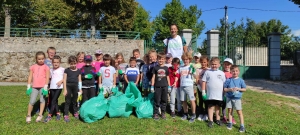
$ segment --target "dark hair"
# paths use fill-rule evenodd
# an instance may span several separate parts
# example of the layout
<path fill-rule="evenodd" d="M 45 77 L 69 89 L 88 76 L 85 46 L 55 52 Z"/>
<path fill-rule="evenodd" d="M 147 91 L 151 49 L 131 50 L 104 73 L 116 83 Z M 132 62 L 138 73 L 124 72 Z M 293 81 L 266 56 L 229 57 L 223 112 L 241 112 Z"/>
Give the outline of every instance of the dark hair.
<path fill-rule="evenodd" d="M 129 61 L 131 62 L 132 61 L 136 61 L 136 58 L 134 57 L 130 57 Z"/>
<path fill-rule="evenodd" d="M 43 55 L 44 57 L 45 58 L 46 58 L 45 53 L 41 51 L 38 51 L 35 56 L 36 60 L 37 63 L 37 56 L 39 55 Z"/>
<path fill-rule="evenodd" d="M 179 29 L 177 24 L 176 23 L 172 23 L 169 28 L 171 29 L 172 26 L 176 26 L 177 29 Z"/>
<path fill-rule="evenodd" d="M 239 69 L 238 65 L 232 65 L 230 68 L 230 70 L 234 70 L 236 67 L 239 71 Z"/>
<path fill-rule="evenodd" d="M 176 57 L 172 59 L 172 64 L 180 64 L 180 59 Z"/>
<path fill-rule="evenodd" d="M 208 63 L 209 61 L 209 60 L 208 56 L 204 55 L 203 54 L 200 58 L 200 61 L 207 60 Z"/>
<path fill-rule="evenodd" d="M 143 58 L 143 59 L 145 63 L 145 64 L 149 64 L 149 55 L 147 54 L 145 54 Z"/>
<path fill-rule="evenodd" d="M 61 57 L 57 55 L 54 55 L 52 61 L 55 59 L 58 59 L 60 63 L 61 61 Z"/>
<path fill-rule="evenodd" d="M 157 56 L 158 59 L 165 58 L 166 58 L 166 56 L 164 52 L 159 52 Z"/>
<path fill-rule="evenodd" d="M 71 55 L 70 57 L 69 55 L 68 62 L 69 64 L 73 62 L 77 63 L 77 57 L 73 55 Z"/>
<path fill-rule="evenodd" d="M 56 52 L 56 48 L 54 47 L 48 47 L 47 52 L 47 54 L 49 50 L 55 50 Z"/>
<path fill-rule="evenodd" d="M 108 54 L 105 54 L 103 57 L 103 61 L 108 61 L 108 60 L 112 61 L 112 57 Z"/>
<path fill-rule="evenodd" d="M 132 53 L 136 53 L 134 52 L 140 53 L 139 49 L 134 49 Z"/>

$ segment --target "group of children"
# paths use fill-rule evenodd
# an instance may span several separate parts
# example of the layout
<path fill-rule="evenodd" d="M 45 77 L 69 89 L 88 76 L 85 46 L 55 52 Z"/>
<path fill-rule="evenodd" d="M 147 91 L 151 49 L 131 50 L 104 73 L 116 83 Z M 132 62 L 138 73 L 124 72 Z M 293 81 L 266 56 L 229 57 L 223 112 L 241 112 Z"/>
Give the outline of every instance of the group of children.
<path fill-rule="evenodd" d="M 32 89 L 30 96 L 30 101 L 28 107 L 28 113 L 26 118 L 26 122 L 30 123 L 32 109 L 38 95 L 40 95 L 40 112 L 35 122 L 40 122 L 43 118 L 42 114 L 45 107 L 45 98 L 43 90 L 49 90 L 49 96 L 50 100 L 49 113 L 44 122 L 50 121 L 55 114 L 56 120 L 60 120 L 60 114 L 58 106 L 58 99 L 61 93 L 65 96 L 64 117 L 65 122 L 69 122 L 69 109 L 72 102 L 73 114 L 75 118 L 79 118 L 78 110 L 80 105 L 77 102 L 78 96 L 82 96 L 82 103 L 101 93 L 107 96 L 112 95 L 112 89 L 116 87 L 120 90 L 124 92 L 129 82 L 135 83 L 145 97 L 151 92 L 154 93 L 154 112 L 153 119 L 158 120 L 161 118 L 166 119 L 167 104 L 170 103 L 171 117 L 176 118 L 175 105 L 177 101 L 177 111 L 183 121 L 188 119 L 188 99 L 189 99 L 192 114 L 189 119 L 189 122 L 194 122 L 196 118 L 196 109 L 200 114 L 197 119 L 201 121 L 208 121 L 208 126 L 212 128 L 214 112 L 216 116 L 216 124 L 221 125 L 225 122 L 228 123 L 227 128 L 232 130 L 233 119 L 232 115 L 233 109 L 236 109 L 241 123 L 240 132 L 245 132 L 241 103 L 242 92 L 246 91 L 246 86 L 243 80 L 238 77 L 239 73 L 239 69 L 230 58 L 225 59 L 223 65 L 224 72 L 219 70 L 220 65 L 220 61 L 216 56 L 210 59 L 206 56 L 201 56 L 200 52 L 193 55 L 188 52 L 184 53 L 180 58 L 172 58 L 172 54 L 158 53 L 154 50 L 150 50 L 141 60 L 139 49 L 134 49 L 128 63 L 125 62 L 122 53 L 117 53 L 114 58 L 108 54 L 103 54 L 100 50 L 96 50 L 95 55 L 96 60 L 93 62 L 93 57 L 82 52 L 78 53 L 77 56 L 70 56 L 68 59 L 69 68 L 64 68 L 60 66 L 61 58 L 55 54 L 56 51 L 54 47 L 49 47 L 47 51 L 48 57 L 47 59 L 44 52 L 37 52 L 35 57 L 37 63 L 31 66 L 28 81 L 27 90 Z M 222 106 L 223 122 L 220 117 L 220 108 Z M 226 106 L 228 110 L 229 119 L 226 118 Z M 196 101 L 197 92 L 199 101 L 198 106 Z"/>

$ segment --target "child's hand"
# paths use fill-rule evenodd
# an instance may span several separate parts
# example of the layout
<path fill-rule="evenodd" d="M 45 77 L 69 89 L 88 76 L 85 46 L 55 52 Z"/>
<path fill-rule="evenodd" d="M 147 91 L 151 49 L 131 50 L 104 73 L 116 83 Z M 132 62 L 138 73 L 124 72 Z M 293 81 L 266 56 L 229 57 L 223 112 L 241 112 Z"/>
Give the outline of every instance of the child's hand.
<path fill-rule="evenodd" d="M 59 87 L 60 87 L 63 82 L 64 81 L 60 81 L 55 84 Z"/>
<path fill-rule="evenodd" d="M 92 74 L 89 74 L 85 75 L 85 78 L 88 79 L 92 79 L 93 77 L 93 75 Z"/>
<path fill-rule="evenodd" d="M 238 90 L 238 88 L 236 87 L 234 88 L 232 88 L 233 93 L 234 92 Z"/>
<path fill-rule="evenodd" d="M 154 86 L 151 86 L 150 90 L 152 94 L 153 92 L 154 94 Z"/>
<path fill-rule="evenodd" d="M 67 94 L 67 89 L 65 89 L 63 93 L 64 96 L 68 95 Z"/>
<path fill-rule="evenodd" d="M 169 87 L 168 85 L 168 93 L 171 93 L 171 89 L 172 90 L 170 85 Z"/>
<path fill-rule="evenodd" d="M 172 87 L 176 87 L 176 82 L 174 82 L 174 85 L 173 83 Z"/>

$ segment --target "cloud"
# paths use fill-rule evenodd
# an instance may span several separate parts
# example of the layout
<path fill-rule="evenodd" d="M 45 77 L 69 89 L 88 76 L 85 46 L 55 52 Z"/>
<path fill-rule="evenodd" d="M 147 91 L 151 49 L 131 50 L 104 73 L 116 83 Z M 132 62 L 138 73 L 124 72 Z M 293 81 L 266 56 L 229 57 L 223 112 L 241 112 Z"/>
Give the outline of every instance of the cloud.
<path fill-rule="evenodd" d="M 300 29 L 296 30 L 293 30 L 292 33 L 294 36 L 300 36 Z"/>

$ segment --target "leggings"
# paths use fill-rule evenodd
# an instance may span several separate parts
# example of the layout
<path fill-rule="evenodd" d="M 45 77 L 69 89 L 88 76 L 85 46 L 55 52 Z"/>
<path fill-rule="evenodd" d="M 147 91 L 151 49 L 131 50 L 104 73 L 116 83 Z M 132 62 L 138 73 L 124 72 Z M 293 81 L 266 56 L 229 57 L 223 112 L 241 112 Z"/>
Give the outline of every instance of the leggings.
<path fill-rule="evenodd" d="M 29 104 L 33 106 L 35 104 L 37 96 L 40 95 L 40 103 L 45 103 L 45 99 L 43 95 L 42 94 L 42 88 L 32 88 L 32 92 L 30 96 L 30 99 Z"/>
<path fill-rule="evenodd" d="M 69 107 L 72 101 L 72 103 L 74 112 L 75 114 L 78 110 L 77 104 L 78 92 L 78 83 L 67 83 L 67 95 L 65 97 L 65 102 L 64 115 L 68 115 L 69 113 Z"/>
<path fill-rule="evenodd" d="M 199 104 L 200 114 L 206 115 L 205 114 L 207 115 L 208 114 L 208 110 L 207 101 L 203 100 L 202 95 L 202 91 L 198 91 Z M 204 104 L 204 108 L 203 106 Z"/>
<path fill-rule="evenodd" d="M 61 93 L 62 89 L 50 89 L 50 98 L 51 96 L 50 100 L 51 102 L 50 106 L 51 105 L 49 114 L 59 113 L 58 100 L 59 97 Z"/>
<path fill-rule="evenodd" d="M 95 88 L 93 87 L 89 87 L 91 88 L 82 88 L 82 104 L 86 101 L 94 97 L 95 97 Z"/>

